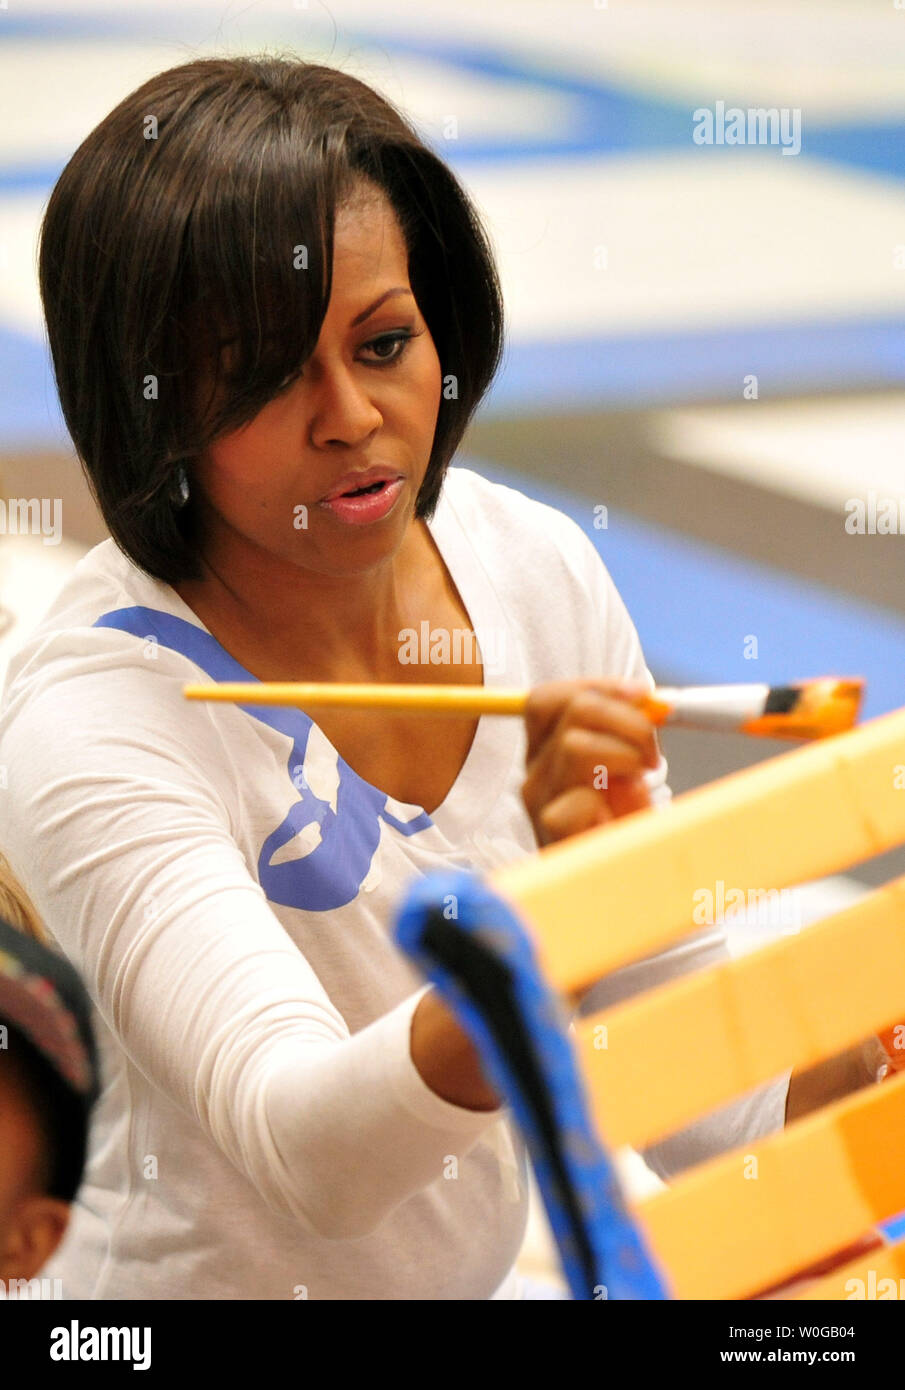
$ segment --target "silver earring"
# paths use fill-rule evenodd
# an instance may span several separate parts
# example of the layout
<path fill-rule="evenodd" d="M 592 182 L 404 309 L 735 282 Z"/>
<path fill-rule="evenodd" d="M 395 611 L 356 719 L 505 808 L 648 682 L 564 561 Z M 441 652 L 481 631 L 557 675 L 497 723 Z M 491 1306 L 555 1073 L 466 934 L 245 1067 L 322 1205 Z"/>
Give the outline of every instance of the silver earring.
<path fill-rule="evenodd" d="M 171 494 L 172 499 L 177 508 L 181 508 L 185 506 L 189 499 L 190 493 L 189 483 L 184 465 L 179 465 L 176 474 L 176 488 Z"/>

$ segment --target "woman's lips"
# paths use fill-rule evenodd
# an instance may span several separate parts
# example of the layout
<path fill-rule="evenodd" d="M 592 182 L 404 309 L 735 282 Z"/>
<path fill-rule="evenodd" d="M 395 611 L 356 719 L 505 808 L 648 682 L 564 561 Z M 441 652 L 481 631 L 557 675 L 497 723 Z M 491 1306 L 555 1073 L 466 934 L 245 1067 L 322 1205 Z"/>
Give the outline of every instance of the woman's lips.
<path fill-rule="evenodd" d="M 398 478 L 381 483 L 373 492 L 365 492 L 355 496 L 343 495 L 322 501 L 318 505 L 327 509 L 340 520 L 346 523 L 356 525 L 371 523 L 380 520 L 392 510 L 402 490 L 404 479 Z"/>

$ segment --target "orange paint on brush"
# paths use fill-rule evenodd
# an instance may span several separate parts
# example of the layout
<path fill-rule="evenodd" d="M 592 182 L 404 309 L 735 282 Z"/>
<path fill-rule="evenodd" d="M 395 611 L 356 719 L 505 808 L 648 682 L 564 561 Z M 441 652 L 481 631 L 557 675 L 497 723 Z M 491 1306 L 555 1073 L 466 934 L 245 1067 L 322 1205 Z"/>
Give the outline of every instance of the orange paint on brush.
<path fill-rule="evenodd" d="M 673 708 L 672 703 L 658 698 L 653 694 L 642 696 L 632 702 L 639 708 L 652 723 L 659 726 L 665 723 Z"/>
<path fill-rule="evenodd" d="M 798 687 L 800 695 L 791 710 L 779 713 L 768 713 L 740 724 L 740 732 L 752 735 L 782 739 L 817 739 L 849 730 L 856 724 L 865 682 L 856 678 L 821 678 L 801 683 Z"/>

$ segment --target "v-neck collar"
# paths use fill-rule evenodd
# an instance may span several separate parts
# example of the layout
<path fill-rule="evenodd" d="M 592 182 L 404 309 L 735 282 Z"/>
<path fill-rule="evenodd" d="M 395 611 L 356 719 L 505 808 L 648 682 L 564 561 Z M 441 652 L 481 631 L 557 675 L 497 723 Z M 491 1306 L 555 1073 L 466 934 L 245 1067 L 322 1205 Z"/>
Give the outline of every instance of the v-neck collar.
<path fill-rule="evenodd" d="M 514 629 L 452 497 L 456 480 L 447 473 L 433 517 L 426 524 L 465 608 L 482 657 L 484 686 L 524 688 L 526 678 Z M 282 724 L 295 723 L 289 717 L 292 712 L 316 727 L 320 738 L 352 775 L 397 807 L 416 814 L 402 817 L 406 822 L 423 817 L 435 826 L 450 843 L 456 845 L 480 827 L 508 781 L 514 759 L 522 745 L 520 720 L 514 716 L 481 715 L 470 749 L 454 783 L 441 804 L 429 814 L 421 806 L 395 798 L 351 769 L 314 719 L 303 711 L 283 710 Z M 259 679 L 240 665 L 171 586 L 167 586 L 172 598 L 193 625 L 201 629 L 233 670 L 220 678 L 261 684 Z M 487 656 L 499 651 L 499 661 L 488 670 Z M 248 703 L 258 713 L 267 708 L 272 723 L 275 707 L 253 707 L 253 701 Z"/>
<path fill-rule="evenodd" d="M 457 511 L 448 484 L 453 481 L 447 473 L 433 518 L 426 523 L 460 596 L 483 658 L 483 687 L 523 687 L 526 679 L 515 632 L 486 569 L 485 565 Z M 516 716 L 482 715 L 464 764 L 443 802 L 431 814 L 431 821 L 454 844 L 480 826 L 508 781 L 513 761 L 522 744 L 520 722 Z M 499 648 L 500 662 L 488 671 L 486 656 Z"/>

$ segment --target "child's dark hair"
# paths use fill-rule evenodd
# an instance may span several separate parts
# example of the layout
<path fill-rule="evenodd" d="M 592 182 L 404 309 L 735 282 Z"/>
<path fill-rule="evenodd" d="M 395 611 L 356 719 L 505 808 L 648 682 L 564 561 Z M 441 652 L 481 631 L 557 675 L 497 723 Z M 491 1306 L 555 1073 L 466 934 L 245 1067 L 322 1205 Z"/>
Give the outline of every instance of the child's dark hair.
<path fill-rule="evenodd" d="M 336 69 L 283 57 L 204 58 L 154 76 L 121 102 L 79 146 L 53 189 L 41 230 L 38 275 L 62 413 L 108 528 L 123 551 L 145 571 L 172 584 L 200 574 L 194 504 L 178 507 L 175 477 L 219 435 L 251 420 L 314 350 L 329 301 L 335 212 L 364 177 L 389 197 L 407 241 L 411 286 L 436 346 L 443 374 L 456 377 L 456 391 L 442 399 L 428 468 L 416 504 L 416 517 L 431 518 L 446 468 L 499 364 L 502 347 L 502 302 L 492 252 L 475 210 L 455 176 L 391 103 L 363 82 Z M 226 383 L 225 404 L 210 420 L 198 408 L 200 385 L 210 376 Z M 224 337 L 237 340 L 228 374 L 221 361 Z"/>
<path fill-rule="evenodd" d="M 41 1153 L 35 1180 L 43 1194 L 71 1202 L 79 1187 L 83 1171 L 85 1142 L 85 1116 L 79 1097 L 63 1081 L 59 1074 L 40 1053 L 21 1030 L 4 1022 L 6 1046 L 0 1052 L 0 1069 L 5 1080 L 12 1084 L 31 1113 L 40 1135 Z"/>

